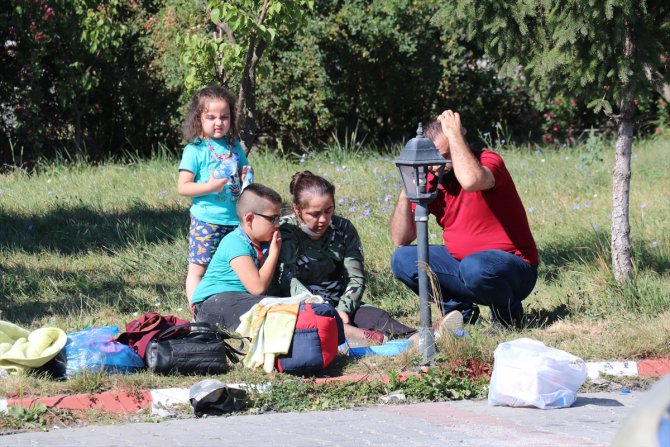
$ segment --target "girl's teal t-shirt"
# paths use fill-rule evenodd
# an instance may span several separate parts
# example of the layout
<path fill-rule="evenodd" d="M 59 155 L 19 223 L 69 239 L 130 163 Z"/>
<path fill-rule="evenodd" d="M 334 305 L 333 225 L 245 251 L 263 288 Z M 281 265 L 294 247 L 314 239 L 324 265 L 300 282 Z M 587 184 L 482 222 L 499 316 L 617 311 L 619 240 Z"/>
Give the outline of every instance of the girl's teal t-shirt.
<path fill-rule="evenodd" d="M 195 175 L 194 182 L 199 183 L 207 183 L 210 177 L 210 173 L 214 171 L 224 159 L 232 157 L 237 160 L 238 167 L 220 193 L 213 193 L 194 197 L 190 212 L 197 219 L 209 223 L 220 225 L 238 225 L 239 221 L 236 212 L 236 204 L 241 192 L 242 184 L 239 172 L 243 166 L 249 165 L 241 144 L 236 139 L 231 149 L 226 139 L 216 140 L 207 140 L 198 138 L 184 148 L 183 154 L 179 169 L 189 171 Z"/>

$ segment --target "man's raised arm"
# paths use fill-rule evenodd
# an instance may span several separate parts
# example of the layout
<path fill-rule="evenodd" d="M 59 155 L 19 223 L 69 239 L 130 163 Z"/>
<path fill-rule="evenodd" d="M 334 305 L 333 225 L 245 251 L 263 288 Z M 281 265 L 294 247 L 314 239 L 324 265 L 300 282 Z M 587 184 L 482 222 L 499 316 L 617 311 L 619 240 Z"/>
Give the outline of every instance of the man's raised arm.
<path fill-rule="evenodd" d="M 392 243 L 397 247 L 412 244 L 410 243 L 416 239 L 416 228 L 414 220 L 414 215 L 411 208 L 411 203 L 406 197 L 404 190 L 401 191 L 390 221 L 390 231 Z"/>

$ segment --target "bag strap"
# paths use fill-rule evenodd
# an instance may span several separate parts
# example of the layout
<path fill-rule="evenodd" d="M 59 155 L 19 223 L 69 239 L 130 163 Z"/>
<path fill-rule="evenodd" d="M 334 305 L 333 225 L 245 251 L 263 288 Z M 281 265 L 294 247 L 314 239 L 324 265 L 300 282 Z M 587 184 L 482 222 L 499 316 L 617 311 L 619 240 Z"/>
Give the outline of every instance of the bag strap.
<path fill-rule="evenodd" d="M 207 332 L 212 332 L 221 333 L 225 335 L 231 335 L 226 332 L 220 330 L 214 327 L 210 323 L 204 322 L 188 322 L 190 323 L 181 324 L 169 327 L 151 338 L 154 340 L 157 340 L 169 335 L 173 332 L 175 332 L 184 328 L 196 328 L 207 329 L 206 333 Z"/>
<path fill-rule="evenodd" d="M 236 363 L 240 360 L 234 355 L 236 354 L 242 356 L 247 354 L 233 347 L 226 341 L 227 339 L 234 340 L 239 340 L 241 347 L 243 339 L 250 340 L 248 337 L 236 336 L 222 329 L 218 328 L 207 322 L 191 322 L 174 326 L 173 326 L 161 332 L 152 338 L 152 340 L 159 340 L 165 336 L 187 327 L 193 328 L 206 329 L 206 332 L 216 333 L 223 336 L 224 343 L 226 347 L 226 355 L 232 363 Z"/>

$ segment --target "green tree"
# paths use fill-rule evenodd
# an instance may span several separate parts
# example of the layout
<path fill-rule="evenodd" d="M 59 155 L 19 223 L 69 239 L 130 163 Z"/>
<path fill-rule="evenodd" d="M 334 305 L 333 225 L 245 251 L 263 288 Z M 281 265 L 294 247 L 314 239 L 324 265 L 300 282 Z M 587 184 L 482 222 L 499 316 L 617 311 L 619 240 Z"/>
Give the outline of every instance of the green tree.
<path fill-rule="evenodd" d="M 590 104 L 596 112 L 602 111 L 615 121 L 618 129 L 615 147 L 615 164 L 613 175 L 611 250 L 614 277 L 621 282 L 631 279 L 633 271 L 631 254 L 629 213 L 630 165 L 637 101 L 648 98 L 658 86 L 669 83 L 670 73 L 663 64 L 667 50 L 670 46 L 670 4 L 665 0 L 530 0 L 502 1 L 459 0 L 444 4 L 441 13 L 443 18 L 456 17 L 465 31 L 466 39 L 478 41 L 505 73 L 522 68 L 536 92 L 551 92 L 566 88 L 577 96 L 590 99 Z"/>
<path fill-rule="evenodd" d="M 242 126 L 241 138 L 248 154 L 256 138 L 257 128 L 256 94 L 259 63 L 268 46 L 273 42 L 278 31 L 283 28 L 297 28 L 313 7 L 314 0 L 201 0 L 202 9 L 208 14 L 210 22 L 205 30 L 199 29 L 183 38 L 184 51 L 181 61 L 187 67 L 185 81 L 187 91 L 192 92 L 203 86 L 216 82 L 229 87 L 233 84 L 239 85 L 237 108 L 238 121 Z"/>

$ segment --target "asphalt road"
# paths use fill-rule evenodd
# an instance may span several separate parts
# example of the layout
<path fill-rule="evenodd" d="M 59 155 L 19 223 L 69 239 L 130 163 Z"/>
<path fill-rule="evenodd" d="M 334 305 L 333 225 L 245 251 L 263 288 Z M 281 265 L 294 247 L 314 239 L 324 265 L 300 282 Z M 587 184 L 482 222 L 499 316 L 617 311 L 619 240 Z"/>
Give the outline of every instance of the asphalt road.
<path fill-rule="evenodd" d="M 157 423 L 141 423 L 106 426 L 91 426 L 80 428 L 53 429 L 48 432 L 33 432 L 0 436 L 0 446 L 46 446 L 51 447 L 70 446 L 126 446 L 157 447 L 252 446 L 424 446 L 452 445 L 467 446 L 608 446 L 621 424 L 640 400 L 641 392 L 622 394 L 618 392 L 581 394 L 573 406 L 565 409 L 546 410 L 489 406 L 486 400 L 412 404 L 383 405 L 346 410 L 302 413 L 282 413 L 189 419 L 170 419 Z"/>

